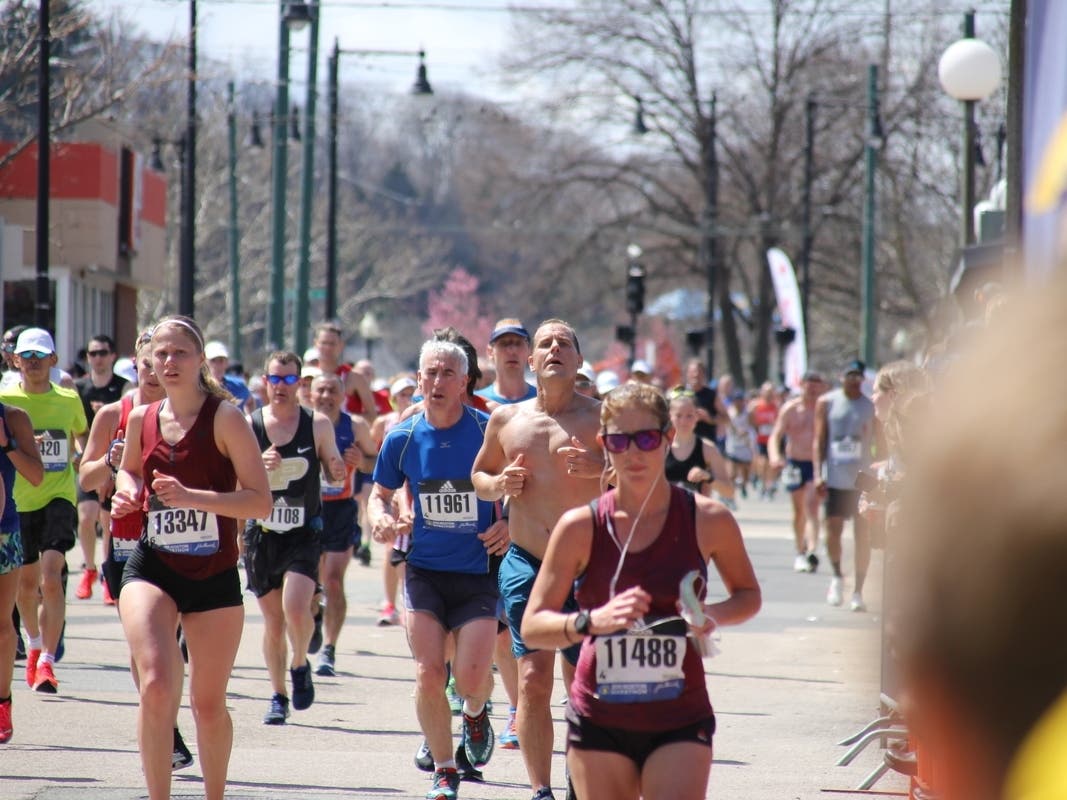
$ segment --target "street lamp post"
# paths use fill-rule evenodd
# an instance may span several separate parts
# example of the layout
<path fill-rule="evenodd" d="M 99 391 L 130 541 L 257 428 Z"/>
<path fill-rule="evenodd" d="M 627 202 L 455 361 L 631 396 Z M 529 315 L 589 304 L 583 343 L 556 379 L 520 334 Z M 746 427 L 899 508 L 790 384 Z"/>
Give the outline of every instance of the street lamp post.
<path fill-rule="evenodd" d="M 240 326 L 240 310 L 238 202 L 236 170 L 237 166 L 237 139 L 235 105 L 235 83 L 229 80 L 227 87 L 228 110 L 227 117 L 229 218 L 230 316 L 230 329 L 229 350 L 231 359 L 236 362 L 242 362 Z"/>
<path fill-rule="evenodd" d="M 372 311 L 367 311 L 361 319 L 359 326 L 359 332 L 365 343 L 366 358 L 371 362 L 373 359 L 373 353 L 374 343 L 382 338 L 382 333 L 378 322 L 376 316 Z"/>
<path fill-rule="evenodd" d="M 190 16 L 188 45 L 186 131 L 184 137 L 184 160 L 180 246 L 179 291 L 179 313 L 193 318 L 195 311 L 195 223 L 197 111 L 197 57 L 196 36 L 197 14 L 196 0 L 190 0 Z"/>
<path fill-rule="evenodd" d="M 702 141 L 702 157 L 704 173 L 704 188 L 705 200 L 702 229 L 701 252 L 707 282 L 707 304 L 705 326 L 706 370 L 709 377 L 714 377 L 714 324 L 719 265 L 718 231 L 718 172 L 717 149 L 717 96 L 712 92 L 708 117 L 706 121 L 707 132 Z"/>
<path fill-rule="evenodd" d="M 306 349 L 309 330 L 310 282 L 310 245 L 312 218 L 315 127 L 317 96 L 317 70 L 319 27 L 319 4 L 317 0 L 313 0 L 308 4 L 310 19 L 310 40 L 308 57 L 306 98 L 302 155 L 301 205 L 300 214 L 297 286 L 294 314 L 294 332 L 295 352 L 302 353 Z"/>
<path fill-rule="evenodd" d="M 339 110 L 339 60 L 342 53 L 361 55 L 386 56 L 409 56 L 417 53 L 419 60 L 415 80 L 410 93 L 419 96 L 433 95 L 433 90 L 428 80 L 424 49 L 414 52 L 406 51 L 350 49 L 342 50 L 336 37 L 332 53 L 329 59 L 328 74 L 328 101 L 329 111 L 327 156 L 328 162 L 328 191 L 325 296 L 325 317 L 330 320 L 337 317 L 337 183 L 338 177 L 337 154 L 337 126 Z"/>
<path fill-rule="evenodd" d="M 860 351 L 866 364 L 872 365 L 877 363 L 877 330 L 875 262 L 875 217 L 877 157 L 882 135 L 878 91 L 878 68 L 875 63 L 868 66 L 868 116 L 865 149 L 865 195 L 862 231 L 861 336 Z"/>
<path fill-rule="evenodd" d="M 627 270 L 626 297 L 626 306 L 630 316 L 630 329 L 631 333 L 629 341 L 630 348 L 629 365 L 631 369 L 636 357 L 638 319 L 644 308 L 645 282 L 646 271 L 639 261 L 643 251 L 639 245 L 631 243 L 627 248 L 627 252 L 629 259 Z"/>
<path fill-rule="evenodd" d="M 289 26 L 299 28 L 308 21 L 309 12 L 306 3 L 279 0 L 279 51 L 276 94 L 273 122 L 272 212 L 271 285 L 268 314 L 267 350 L 278 349 L 284 345 L 286 202 L 288 163 L 287 133 L 289 118 Z"/>
<path fill-rule="evenodd" d="M 1001 78 L 1001 64 L 996 52 L 986 43 L 975 38 L 975 13 L 971 11 L 964 16 L 963 38 L 950 45 L 941 56 L 938 67 L 939 80 L 947 94 L 962 102 L 963 114 L 963 131 L 961 161 L 960 247 L 965 248 L 975 242 L 973 211 L 975 203 L 975 122 L 974 115 L 976 102 L 987 98 L 998 88 Z"/>
<path fill-rule="evenodd" d="M 50 19 L 48 2 L 40 2 L 39 7 L 39 48 L 37 122 L 38 163 L 37 172 L 35 283 L 35 323 L 38 327 L 51 328 L 53 324 L 49 271 L 50 138 Z"/>

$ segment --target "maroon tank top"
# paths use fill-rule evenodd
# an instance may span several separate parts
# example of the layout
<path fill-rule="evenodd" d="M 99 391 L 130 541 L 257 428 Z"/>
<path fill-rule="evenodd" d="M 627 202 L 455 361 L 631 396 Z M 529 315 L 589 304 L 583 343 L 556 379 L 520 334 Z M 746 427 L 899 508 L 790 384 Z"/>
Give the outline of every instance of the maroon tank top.
<path fill-rule="evenodd" d="M 607 642 L 602 643 L 600 652 L 611 656 L 617 665 L 620 654 L 618 638 L 591 636 L 583 640 L 570 698 L 574 712 L 598 725 L 645 732 L 665 731 L 696 723 L 711 716 L 712 710 L 707 691 L 701 657 L 687 636 L 684 640 L 684 654 L 681 659 L 680 693 L 670 699 L 642 698 L 638 701 L 610 701 L 598 693 L 598 683 L 605 674 L 597 665 L 597 639 L 615 639 L 612 649 L 606 651 Z M 647 619 L 676 616 L 679 582 L 690 570 L 697 570 L 706 578 L 706 564 L 697 544 L 693 505 L 685 490 L 672 486 L 670 504 L 664 525 L 657 538 L 642 551 L 628 553 L 616 586 L 616 593 L 638 585 L 651 594 L 651 609 Z M 618 565 L 620 550 L 609 533 L 606 521 L 615 511 L 616 490 L 610 490 L 597 500 L 593 523 L 594 530 L 589 563 L 575 593 L 580 608 L 590 610 L 607 602 L 611 579 Z M 637 659 L 654 667 L 666 662 L 667 649 L 647 643 L 628 649 L 627 656 L 632 665 Z M 665 634 L 671 628 L 666 625 L 653 630 Z"/>
<path fill-rule="evenodd" d="M 210 394 L 205 400 L 195 422 L 178 443 L 171 445 L 162 438 L 159 422 L 159 409 L 165 400 L 151 404 L 146 411 L 142 432 L 142 472 L 147 495 L 151 495 L 151 483 L 157 471 L 175 477 L 187 488 L 209 490 L 224 493 L 235 491 L 237 483 L 235 470 L 230 460 L 219 452 L 214 438 L 214 419 L 222 399 Z M 236 566 L 238 558 L 236 522 L 234 518 L 217 515 L 219 542 L 218 551 L 209 555 L 192 555 L 155 551 L 161 561 L 181 576 L 190 579 L 205 579 Z"/>
<path fill-rule="evenodd" d="M 111 517 L 110 528 L 112 536 L 119 539 L 128 540 L 135 540 L 140 538 L 144 522 L 144 512 L 139 510 L 121 517 Z M 129 415 L 133 408 L 132 394 L 125 394 L 120 401 L 120 419 L 114 437 L 116 439 L 125 439 L 125 431 L 127 427 Z"/>

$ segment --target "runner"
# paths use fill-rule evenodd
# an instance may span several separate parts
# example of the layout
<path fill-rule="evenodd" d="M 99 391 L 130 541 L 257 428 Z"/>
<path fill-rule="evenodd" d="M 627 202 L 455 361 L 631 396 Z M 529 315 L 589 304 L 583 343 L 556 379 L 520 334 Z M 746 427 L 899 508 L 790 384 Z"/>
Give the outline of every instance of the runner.
<path fill-rule="evenodd" d="M 371 424 L 377 415 L 375 400 L 369 382 L 350 365 L 342 361 L 344 348 L 343 330 L 337 322 L 326 321 L 316 326 L 313 345 L 318 352 L 318 367 L 325 373 L 338 374 L 344 382 L 344 391 L 346 399 L 345 410 L 350 413 L 359 413 Z"/>
<path fill-rule="evenodd" d="M 671 483 L 709 497 L 713 487 L 723 498 L 723 502 L 729 509 L 734 507 L 734 486 L 724 459 L 712 441 L 698 437 L 695 432 L 699 416 L 693 392 L 683 387 L 677 387 L 669 392 L 670 419 L 674 432 L 665 462 L 667 480 Z"/>
<path fill-rule="evenodd" d="M 249 519 L 244 532 L 247 587 L 257 597 L 264 620 L 263 652 L 273 691 L 264 724 L 284 724 L 289 715 L 290 699 L 285 686 L 286 637 L 292 649 L 289 671 L 292 682 L 292 708 L 304 711 L 312 705 L 315 696 L 311 668 L 307 658 L 315 623 L 310 607 L 318 579 L 323 522 L 321 508 L 320 465 L 331 481 L 343 481 L 347 472 L 335 441 L 333 424 L 326 416 L 301 407 L 296 393 L 302 365 L 296 353 L 276 351 L 267 358 L 264 377 L 268 385 L 269 404 L 249 417 L 269 476 L 273 499 L 272 512 Z"/>
<path fill-rule="evenodd" d="M 530 353 L 530 336 L 520 320 L 513 318 L 505 318 L 497 321 L 489 338 L 487 355 L 495 370 L 496 377 L 490 386 L 475 391 L 476 396 L 484 397 L 490 410 L 500 405 L 518 402 L 536 397 L 536 387 L 526 382 L 525 373 Z"/>
<path fill-rule="evenodd" d="M 416 665 L 416 707 L 420 725 L 430 747 L 434 764 L 433 788 L 425 795 L 432 800 L 453 800 L 457 794 L 460 777 L 451 746 L 451 717 L 446 695 L 446 642 L 450 632 L 455 633 L 455 653 L 451 664 L 457 692 L 464 698 L 461 749 L 472 767 L 479 769 L 489 761 L 495 744 L 486 706 L 492 687 L 491 663 L 496 630 L 497 590 L 490 571 L 490 556 L 502 553 L 508 546 L 507 524 L 492 521 L 493 503 L 477 500 L 470 478 L 471 466 L 482 440 L 487 417 L 466 405 L 468 354 L 455 343 L 431 340 L 423 345 L 420 355 L 419 381 L 425 410 L 394 427 L 387 435 L 376 463 L 368 513 L 375 541 L 392 542 L 398 535 L 412 534 L 405 579 L 409 642 Z M 413 498 L 414 520 L 398 519 L 392 506 L 393 494 L 407 483 Z"/>
<path fill-rule="evenodd" d="M 770 465 L 768 445 L 779 411 L 774 384 L 768 381 L 761 385 L 758 397 L 749 405 L 748 412 L 752 425 L 756 432 L 757 452 L 754 465 L 756 476 L 760 482 L 760 497 L 766 499 L 773 499 L 777 486 L 778 471 Z"/>
<path fill-rule="evenodd" d="M 67 552 L 74 547 L 76 536 L 76 462 L 87 433 L 84 410 L 77 392 L 54 385 L 50 380 L 50 370 L 58 362 L 52 336 L 41 328 L 28 328 L 19 335 L 14 352 L 22 379 L 0 392 L 0 402 L 23 409 L 29 414 L 44 466 L 44 479 L 36 486 L 20 474 L 15 480 L 14 495 L 19 514 L 23 548 L 23 564 L 19 572 L 18 603 L 20 615 L 28 634 L 26 682 L 36 691 L 54 694 L 59 690 L 53 667 L 65 621 L 65 596 L 63 574 Z"/>
<path fill-rule="evenodd" d="M 602 441 L 617 485 L 590 504 L 567 512 L 554 529 L 521 628 L 527 642 L 540 647 L 558 647 L 581 642 L 581 653 L 567 709 L 568 736 L 567 761 L 579 798 L 670 798 L 674 800 L 702 800 L 706 795 L 715 725 L 697 642 L 719 626 L 741 623 L 758 613 L 762 596 L 735 519 L 721 505 L 668 484 L 664 477 L 670 427 L 665 399 L 653 387 L 627 383 L 612 392 L 602 405 Z M 728 597 L 689 612 L 689 627 L 679 615 L 680 585 L 696 574 L 704 583 L 709 559 L 714 562 Z M 579 613 L 559 611 L 578 579 Z"/>
<path fill-rule="evenodd" d="M 212 378 L 206 364 L 202 333 L 191 319 L 177 316 L 164 318 L 152 331 L 153 370 L 167 393 L 166 400 L 132 410 L 111 510 L 115 518 L 147 509 L 146 527 L 124 570 L 122 623 L 140 679 L 138 719 L 139 750 L 150 800 L 166 800 L 170 795 L 173 734 L 179 702 L 179 647 L 174 634 L 180 619 L 188 646 L 190 673 L 190 704 L 193 710 L 206 800 L 223 800 L 232 741 L 232 723 L 226 707 L 226 689 L 240 640 L 245 615 L 237 566 L 236 519 L 268 516 L 272 503 L 267 475 L 252 432 L 240 411 L 224 400 L 224 392 Z"/>
<path fill-rule="evenodd" d="M 239 380 L 227 372 L 230 363 L 228 349 L 221 341 L 208 341 L 205 346 L 205 356 L 212 374 L 216 382 L 232 396 L 232 402 L 243 411 L 250 411 L 254 403 L 249 389 L 243 380 Z"/>
<path fill-rule="evenodd" d="M 526 604 L 547 545 L 549 533 L 565 510 L 588 502 L 600 492 L 598 482 L 603 470 L 603 454 L 597 442 L 600 402 L 575 392 L 575 379 L 582 360 L 579 343 L 571 325 L 553 318 L 542 323 L 534 334 L 530 365 L 538 381 L 538 396 L 532 400 L 499 407 L 492 414 L 483 445 L 474 464 L 472 480 L 480 498 L 493 501 L 506 499 L 512 543 L 500 568 L 500 585 L 519 668 L 518 736 L 535 799 L 551 798 L 551 759 L 553 748 L 553 727 L 550 709 L 554 679 L 555 650 L 530 649 L 522 640 L 520 627 Z M 573 649 L 565 653 L 568 665 L 563 668 L 568 681 L 578 653 Z"/>
<path fill-rule="evenodd" d="M 802 395 L 786 402 L 778 416 L 768 442 L 768 451 L 771 467 L 781 473 L 785 489 L 790 493 L 793 509 L 793 525 L 796 553 L 793 567 L 796 572 L 816 572 L 819 562 L 817 555 L 819 510 L 819 498 L 815 488 L 812 454 L 815 434 L 815 412 L 819 396 L 825 387 L 821 376 L 814 372 L 806 372 L 802 379 Z M 784 458 L 782 444 L 785 438 Z"/>
<path fill-rule="evenodd" d="M 87 375 L 75 381 L 75 386 L 82 400 L 88 424 L 91 428 L 96 413 L 104 405 L 119 400 L 129 383 L 113 371 L 117 355 L 115 344 L 112 338 L 105 334 L 99 334 L 89 341 L 86 351 L 90 369 Z M 109 525 L 110 492 L 114 489 L 109 475 L 98 486 L 104 497 L 103 503 L 96 490 L 87 492 L 79 487 L 77 496 L 78 526 L 78 535 L 83 555 L 83 574 L 75 592 L 77 599 L 90 599 L 98 574 L 96 559 L 96 543 L 98 527 L 106 531 Z M 113 604 L 114 600 L 104 582 L 103 591 L 105 604 Z"/>
<path fill-rule="evenodd" d="M 139 335 L 134 349 L 137 367 L 137 388 L 117 401 L 101 407 L 95 415 L 79 469 L 80 488 L 111 486 L 121 461 L 129 416 L 133 408 L 163 400 L 165 393 L 152 368 L 151 343 L 151 329 Z M 101 569 L 106 597 L 120 598 L 122 574 L 126 561 L 140 537 L 144 522 L 144 513 L 135 512 L 118 519 L 109 519 L 109 525 L 104 537 L 104 556 Z M 172 770 L 192 765 L 193 757 L 175 725 L 172 759 Z M 184 664 L 178 661 L 176 668 L 183 678 L 176 685 L 179 705 L 184 679 Z M 139 688 L 140 680 L 135 661 L 130 656 L 131 673 L 135 686 Z"/>
<path fill-rule="evenodd" d="M 352 558 L 353 544 L 362 538 L 357 518 L 358 507 L 354 495 L 355 472 L 360 466 L 365 473 L 372 473 L 377 451 L 369 426 L 361 416 L 350 416 L 341 410 L 343 388 L 339 376 L 329 374 L 314 378 L 311 389 L 311 399 L 314 410 L 328 419 L 333 427 L 336 447 L 345 462 L 345 476 L 340 482 L 323 479 L 321 487 L 323 527 L 321 537 L 322 552 L 319 563 L 319 573 L 325 594 L 324 623 L 324 642 L 317 661 L 315 675 L 335 676 L 336 644 L 348 610 L 344 589 L 344 576 Z"/>
<path fill-rule="evenodd" d="M 19 518 L 14 497 L 16 470 L 32 485 L 39 485 L 44 477 L 43 463 L 33 435 L 32 423 L 24 410 L 0 404 L 0 498 L 3 502 L 3 512 L 0 516 L 0 743 L 9 742 L 13 735 L 12 704 L 12 689 L 17 633 L 12 620 L 20 569 L 23 562 L 23 552 Z"/>
<path fill-rule="evenodd" d="M 856 360 L 849 363 L 844 370 L 841 388 L 825 393 L 817 402 L 815 416 L 813 459 L 816 490 L 825 501 L 827 552 L 833 572 L 827 595 L 827 604 L 842 605 L 844 584 L 841 568 L 841 542 L 845 520 L 853 518 L 855 584 L 850 603 L 851 610 L 861 612 L 866 610 L 862 592 L 870 557 L 870 543 L 867 521 L 856 513 L 860 491 L 856 487 L 856 476 L 870 465 L 872 444 L 877 443 L 879 452 L 884 452 L 884 444 L 872 402 L 861 392 L 865 368 L 864 362 Z"/>

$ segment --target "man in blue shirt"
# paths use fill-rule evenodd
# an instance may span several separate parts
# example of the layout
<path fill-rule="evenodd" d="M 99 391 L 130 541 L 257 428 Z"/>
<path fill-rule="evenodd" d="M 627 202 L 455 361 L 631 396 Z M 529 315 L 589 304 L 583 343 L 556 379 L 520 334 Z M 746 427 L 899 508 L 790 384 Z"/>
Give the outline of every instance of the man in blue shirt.
<path fill-rule="evenodd" d="M 425 409 L 392 428 L 386 436 L 377 461 L 367 513 L 375 541 L 390 543 L 403 533 L 412 536 L 405 577 L 409 641 L 416 664 L 416 709 L 434 761 L 434 786 L 426 796 L 432 800 L 454 800 L 460 780 L 452 750 L 450 709 L 445 694 L 445 645 L 451 632 L 456 642 L 452 668 L 458 694 L 464 698 L 462 747 L 471 765 L 480 769 L 493 753 L 494 737 L 485 706 L 492 690 L 491 664 L 496 633 L 497 585 L 490 568 L 490 556 L 502 554 L 508 547 L 507 524 L 493 521 L 493 503 L 478 500 L 470 476 L 474 459 L 482 444 L 487 415 L 465 404 L 468 364 L 465 350 L 450 342 L 431 340 L 422 346 L 418 379 Z M 411 497 L 411 511 L 400 511 L 407 505 L 405 496 L 393 497 L 406 483 Z"/>
<path fill-rule="evenodd" d="M 474 393 L 484 398 L 490 410 L 500 405 L 515 403 L 536 397 L 536 387 L 526 382 L 525 374 L 531 350 L 529 333 L 518 319 L 506 318 L 497 322 L 490 336 L 487 353 L 495 368 L 496 376 L 494 383 Z"/>

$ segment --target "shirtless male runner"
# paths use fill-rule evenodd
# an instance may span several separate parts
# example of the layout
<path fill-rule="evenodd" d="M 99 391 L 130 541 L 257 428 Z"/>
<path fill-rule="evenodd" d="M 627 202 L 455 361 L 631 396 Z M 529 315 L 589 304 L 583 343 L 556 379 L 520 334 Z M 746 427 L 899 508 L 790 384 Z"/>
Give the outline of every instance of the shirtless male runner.
<path fill-rule="evenodd" d="M 793 506 L 793 523 L 796 551 L 794 569 L 798 572 L 815 572 L 819 562 L 816 552 L 818 541 L 819 497 L 815 490 L 812 456 L 815 428 L 815 412 L 817 401 L 825 386 L 820 375 L 814 372 L 806 372 L 802 379 L 802 395 L 786 402 L 778 416 L 768 442 L 769 459 L 772 470 L 781 473 L 786 490 L 790 493 Z M 784 455 L 781 445 L 783 436 L 786 440 Z"/>
<path fill-rule="evenodd" d="M 599 495 L 603 487 L 605 458 L 597 441 L 600 402 L 575 392 L 576 374 L 583 361 L 574 328 L 559 319 L 543 321 L 534 334 L 529 362 L 537 381 L 537 397 L 523 402 L 500 406 L 491 415 L 481 449 L 473 465 L 472 480 L 480 499 L 507 501 L 511 545 L 500 568 L 500 587 L 513 639 L 513 649 L 519 663 L 518 731 L 521 750 L 536 800 L 551 799 L 551 758 L 553 750 L 553 726 L 550 708 L 553 684 L 555 652 L 527 649 L 520 636 L 522 617 L 552 529 L 565 510 L 586 504 Z M 572 657 L 564 673 L 572 676 L 575 661 Z"/>

